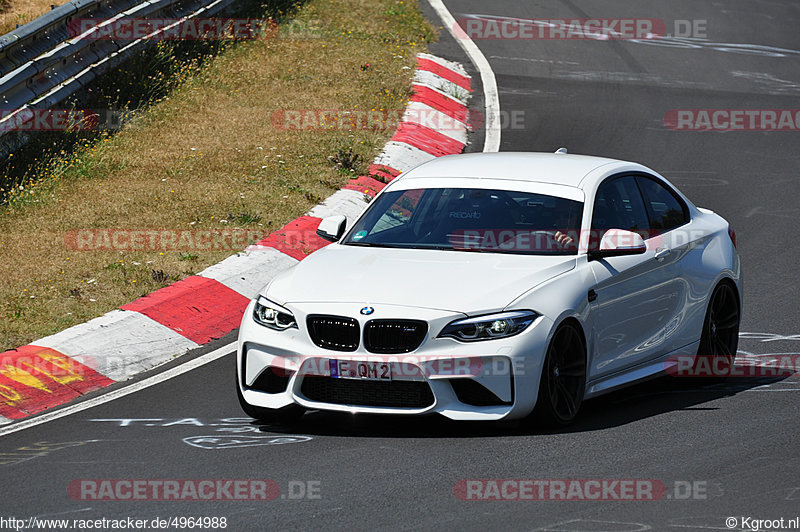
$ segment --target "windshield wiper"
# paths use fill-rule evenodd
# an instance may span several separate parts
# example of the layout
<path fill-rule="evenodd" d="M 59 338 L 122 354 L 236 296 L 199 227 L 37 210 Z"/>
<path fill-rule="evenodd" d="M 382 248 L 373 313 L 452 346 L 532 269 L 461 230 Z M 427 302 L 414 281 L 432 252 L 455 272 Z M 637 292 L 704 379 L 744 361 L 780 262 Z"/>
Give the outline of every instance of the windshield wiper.
<path fill-rule="evenodd" d="M 488 253 L 518 255 L 549 256 L 562 256 L 577 255 L 577 250 L 552 250 L 548 251 L 542 250 L 518 250 L 512 249 L 490 248 L 455 247 L 442 245 L 430 244 L 401 244 L 358 242 L 347 242 L 342 245 L 349 245 L 365 247 L 373 247 L 397 249 L 437 250 L 476 253 Z"/>
<path fill-rule="evenodd" d="M 342 245 L 350 245 L 366 247 L 377 247 L 397 249 L 422 249 L 445 250 L 453 250 L 453 247 L 448 246 L 429 244 L 416 244 L 410 243 L 404 244 L 359 242 L 347 242 Z"/>

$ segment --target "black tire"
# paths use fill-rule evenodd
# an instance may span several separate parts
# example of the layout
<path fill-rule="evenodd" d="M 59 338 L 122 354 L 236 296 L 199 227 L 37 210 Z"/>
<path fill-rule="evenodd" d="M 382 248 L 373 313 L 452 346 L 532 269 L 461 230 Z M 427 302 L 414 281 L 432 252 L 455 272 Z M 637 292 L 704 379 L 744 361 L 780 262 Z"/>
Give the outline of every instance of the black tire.
<path fill-rule="evenodd" d="M 272 409 L 255 406 L 246 402 L 239 387 L 239 382 L 237 377 L 236 384 L 237 397 L 243 411 L 249 416 L 260 422 L 271 423 L 277 423 L 287 425 L 297 422 L 301 418 L 305 412 L 304 408 L 298 405 L 291 405 L 278 409 Z"/>
<path fill-rule="evenodd" d="M 702 375 L 714 380 L 723 379 L 729 375 L 734 362 L 738 346 L 740 315 L 738 299 L 735 289 L 729 282 L 721 282 L 715 288 L 710 298 L 703 326 L 700 343 L 694 364 L 695 375 Z M 713 372 L 709 373 L 709 367 Z"/>
<path fill-rule="evenodd" d="M 586 348 L 583 336 L 577 325 L 571 322 L 564 322 L 555 332 L 548 347 L 543 365 L 537 401 L 533 414 L 534 421 L 545 426 L 565 426 L 571 423 L 577 415 L 583 400 L 586 382 Z"/>

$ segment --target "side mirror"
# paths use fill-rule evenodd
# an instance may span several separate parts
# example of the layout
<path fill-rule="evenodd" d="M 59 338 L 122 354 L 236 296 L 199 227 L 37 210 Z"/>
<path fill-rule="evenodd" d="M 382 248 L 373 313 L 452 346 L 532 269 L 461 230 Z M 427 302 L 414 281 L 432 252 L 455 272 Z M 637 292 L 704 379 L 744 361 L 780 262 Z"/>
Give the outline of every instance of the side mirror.
<path fill-rule="evenodd" d="M 346 226 L 347 218 L 342 215 L 334 215 L 323 219 L 320 223 L 316 232 L 318 236 L 331 242 L 336 242 L 343 236 Z"/>
<path fill-rule="evenodd" d="M 589 260 L 598 260 L 609 257 L 642 254 L 648 250 L 642 237 L 637 233 L 619 229 L 609 229 L 603 236 L 598 250 L 589 251 Z"/>

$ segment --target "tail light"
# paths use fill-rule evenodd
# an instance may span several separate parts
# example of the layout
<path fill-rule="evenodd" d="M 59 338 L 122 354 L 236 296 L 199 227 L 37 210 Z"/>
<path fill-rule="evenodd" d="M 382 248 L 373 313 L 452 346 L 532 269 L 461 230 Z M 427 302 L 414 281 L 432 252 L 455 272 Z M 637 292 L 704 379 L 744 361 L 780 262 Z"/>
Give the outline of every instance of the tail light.
<path fill-rule="evenodd" d="M 737 238 L 734 229 L 729 226 L 728 231 L 728 233 L 730 237 L 735 248 L 737 247 Z"/>

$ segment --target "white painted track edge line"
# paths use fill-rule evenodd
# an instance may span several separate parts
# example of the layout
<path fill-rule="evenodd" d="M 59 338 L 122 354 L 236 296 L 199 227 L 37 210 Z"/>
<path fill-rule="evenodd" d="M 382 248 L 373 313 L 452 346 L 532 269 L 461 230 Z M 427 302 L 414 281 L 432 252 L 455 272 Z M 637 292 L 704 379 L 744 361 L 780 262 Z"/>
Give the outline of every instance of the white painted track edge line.
<path fill-rule="evenodd" d="M 7 425 L 0 427 L 0 436 L 13 433 L 71 415 L 137 392 L 188 372 L 218 359 L 228 354 L 236 351 L 236 342 L 232 342 L 205 354 L 132 384 L 103 393 L 96 397 L 72 404 L 63 408 Z"/>
<path fill-rule="evenodd" d="M 489 62 L 471 38 L 462 31 L 460 35 L 456 33 L 457 22 L 444 4 L 442 0 L 428 0 L 428 2 L 438 15 L 449 32 L 464 50 L 480 73 L 484 93 L 485 105 L 485 133 L 484 152 L 498 152 L 500 147 L 501 133 L 499 94 L 495 76 Z"/>

